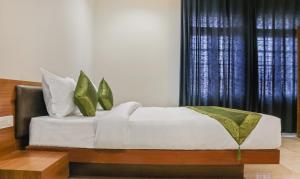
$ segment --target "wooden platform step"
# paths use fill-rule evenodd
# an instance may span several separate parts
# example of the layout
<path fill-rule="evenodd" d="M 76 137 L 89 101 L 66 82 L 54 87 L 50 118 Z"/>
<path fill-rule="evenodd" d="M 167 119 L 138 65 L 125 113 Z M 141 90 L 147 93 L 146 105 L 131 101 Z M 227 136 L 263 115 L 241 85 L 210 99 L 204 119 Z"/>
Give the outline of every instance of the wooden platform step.
<path fill-rule="evenodd" d="M 0 158 L 0 178 L 3 179 L 62 179 L 67 179 L 69 175 L 69 167 L 68 154 L 64 152 L 56 152 L 34 151 L 16 151 L 11 153 Z"/>

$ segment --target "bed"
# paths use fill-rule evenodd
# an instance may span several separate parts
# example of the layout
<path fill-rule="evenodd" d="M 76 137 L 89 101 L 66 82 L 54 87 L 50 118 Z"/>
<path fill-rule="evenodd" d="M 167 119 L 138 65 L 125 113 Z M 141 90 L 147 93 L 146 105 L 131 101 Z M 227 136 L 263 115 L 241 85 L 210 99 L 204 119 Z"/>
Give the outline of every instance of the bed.
<path fill-rule="evenodd" d="M 104 140 L 97 140 L 95 136 L 101 136 L 94 127 L 99 125 L 103 127 L 108 120 L 111 123 L 106 116 L 112 117 L 115 115 L 98 114 L 95 118 L 86 120 L 78 116 L 71 117 L 67 120 L 57 119 L 53 120 L 48 117 L 43 99 L 41 87 L 36 87 L 19 85 L 14 83 L 13 88 L 17 85 L 16 90 L 15 113 L 15 135 L 22 145 L 23 149 L 32 150 L 63 151 L 68 152 L 71 168 L 71 173 L 83 175 L 88 173 L 88 175 L 104 175 L 137 176 L 162 177 L 197 177 L 201 176 L 208 177 L 243 177 L 243 170 L 244 164 L 279 164 L 280 154 L 278 148 L 280 144 L 280 120 L 271 116 L 263 115 L 262 120 L 251 135 L 247 139 L 241 147 L 242 159 L 238 161 L 236 157 L 237 151 L 237 146 L 221 127 L 211 120 L 211 124 L 203 126 L 203 121 L 193 118 L 200 115 L 186 108 L 151 108 L 139 107 L 135 109 L 125 123 L 117 122 L 120 128 L 118 135 L 113 136 L 114 132 L 106 127 L 102 129 L 107 129 L 106 134 L 102 135 Z M 178 120 L 171 120 L 176 118 L 176 111 L 189 116 L 186 120 L 190 120 L 192 125 L 184 126 L 186 122 Z M 65 128 L 68 124 L 78 131 L 90 131 L 81 136 L 75 137 Z M 158 124 L 157 117 L 152 115 L 160 113 L 160 116 L 165 116 L 163 124 Z M 184 130 L 188 132 L 183 135 L 176 134 L 176 130 Z M 207 142 L 207 136 L 215 136 L 211 140 L 217 140 L 218 142 Z M 47 129 L 55 129 L 55 132 L 51 131 L 47 133 Z M 204 130 L 196 130 L 196 129 L 202 126 Z M 1 83 L 7 83 L 11 80 L 7 80 Z M 167 130 L 161 130 L 161 125 Z M 141 117 L 148 113 L 148 117 Z M 110 138 L 106 137 L 111 132 Z M 125 136 L 127 139 L 120 139 Z M 51 137 L 52 142 L 48 143 Z M 15 99 L 12 95 L 11 100 Z M 127 141 L 122 143 L 120 140 Z"/>
<path fill-rule="evenodd" d="M 31 119 L 29 143 L 30 146 L 38 146 L 80 148 L 109 149 L 152 149 L 175 150 L 234 150 L 238 148 L 238 145 L 222 125 L 217 121 L 204 114 L 200 114 L 192 110 L 185 107 L 142 107 L 141 105 L 132 111 L 128 118 L 120 118 L 119 115 L 123 111 L 129 110 L 139 103 L 129 102 L 120 105 L 109 111 L 97 111 L 96 117 L 84 117 L 79 114 L 60 119 L 48 116 L 35 117 Z M 241 146 L 241 149 L 277 149 L 281 144 L 281 134 L 280 136 L 281 127 L 279 118 L 262 114 L 262 117 L 257 126 Z"/>

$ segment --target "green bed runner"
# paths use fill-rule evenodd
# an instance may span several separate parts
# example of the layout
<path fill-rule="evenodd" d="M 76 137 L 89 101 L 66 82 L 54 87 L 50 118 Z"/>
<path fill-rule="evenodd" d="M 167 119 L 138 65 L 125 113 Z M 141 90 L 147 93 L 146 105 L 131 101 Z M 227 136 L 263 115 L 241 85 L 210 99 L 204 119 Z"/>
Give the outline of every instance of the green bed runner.
<path fill-rule="evenodd" d="M 215 119 L 220 122 L 233 138 L 237 143 L 239 145 L 237 157 L 238 160 L 241 160 L 241 157 L 240 146 L 250 134 L 254 128 L 255 128 L 259 121 L 261 117 L 261 115 L 257 113 L 239 110 L 214 106 L 195 106 L 191 107 L 187 107 L 195 111 L 209 116 Z"/>

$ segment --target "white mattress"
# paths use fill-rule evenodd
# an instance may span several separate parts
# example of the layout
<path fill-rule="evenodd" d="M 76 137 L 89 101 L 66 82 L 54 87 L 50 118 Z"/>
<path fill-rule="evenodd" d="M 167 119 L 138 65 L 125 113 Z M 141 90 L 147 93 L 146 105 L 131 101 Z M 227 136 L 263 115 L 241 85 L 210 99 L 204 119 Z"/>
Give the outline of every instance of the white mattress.
<path fill-rule="evenodd" d="M 214 150 L 237 149 L 238 145 L 222 125 L 216 120 L 204 115 L 183 107 L 166 108 L 152 107 L 141 107 L 125 105 L 107 112 L 105 116 L 104 113 L 98 112 L 96 117 L 73 116 L 62 119 L 57 119 L 49 117 L 41 117 L 33 118 L 30 127 L 30 145 L 43 146 L 76 147 L 83 148 L 120 149 L 156 149 L 179 150 Z M 281 144 L 281 122 L 279 118 L 268 115 L 262 115 L 260 122 L 241 146 L 242 149 L 273 149 L 278 148 Z"/>
<path fill-rule="evenodd" d="M 81 115 L 77 115 L 75 116 L 70 116 L 63 118 L 56 118 L 48 116 L 45 116 L 32 118 L 30 126 L 30 132 L 29 143 L 30 145 L 39 146 L 68 147 L 85 148 L 94 148 L 94 143 L 96 127 L 95 120 L 96 117 L 84 117 Z M 98 111 L 96 116 L 101 116 L 106 112 L 102 111 L 102 112 Z"/>

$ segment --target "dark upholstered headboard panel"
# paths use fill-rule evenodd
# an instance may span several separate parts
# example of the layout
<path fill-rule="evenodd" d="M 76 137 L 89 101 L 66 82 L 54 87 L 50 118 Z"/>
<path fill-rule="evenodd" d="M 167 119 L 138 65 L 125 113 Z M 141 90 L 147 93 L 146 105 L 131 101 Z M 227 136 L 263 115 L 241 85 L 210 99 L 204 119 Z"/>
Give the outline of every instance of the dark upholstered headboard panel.
<path fill-rule="evenodd" d="M 42 87 L 19 85 L 17 86 L 16 85 L 16 90 L 15 123 L 15 136 L 16 138 L 21 140 L 23 146 L 24 146 L 28 145 L 29 131 L 30 122 L 32 117 L 43 116 L 48 115 L 43 97 Z"/>

